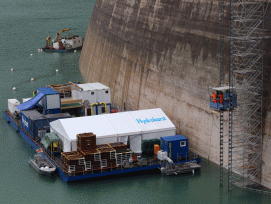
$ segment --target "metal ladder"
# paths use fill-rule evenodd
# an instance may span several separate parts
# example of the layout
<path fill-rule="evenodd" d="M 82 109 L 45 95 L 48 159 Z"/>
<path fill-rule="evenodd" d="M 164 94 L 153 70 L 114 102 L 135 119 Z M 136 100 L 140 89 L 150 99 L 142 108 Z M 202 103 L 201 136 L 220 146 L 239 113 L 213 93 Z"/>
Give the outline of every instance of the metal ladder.
<path fill-rule="evenodd" d="M 94 153 L 94 161 L 101 161 L 101 157 L 100 153 Z"/>
<path fill-rule="evenodd" d="M 83 158 L 81 158 L 78 160 L 78 164 L 81 165 L 85 165 L 85 159 Z"/>
<path fill-rule="evenodd" d="M 116 151 L 110 151 L 110 159 L 116 159 Z"/>
<path fill-rule="evenodd" d="M 129 162 L 129 158 L 130 159 L 132 155 L 131 152 L 126 152 L 125 156 L 125 160 L 128 162 Z"/>
<path fill-rule="evenodd" d="M 101 162 L 101 169 L 108 167 L 107 166 L 107 160 L 106 159 L 102 159 Z"/>
<path fill-rule="evenodd" d="M 117 166 L 121 166 L 122 164 L 122 153 L 117 153 L 116 156 L 116 161 L 117 159 L 116 164 Z"/>
<path fill-rule="evenodd" d="M 223 86 L 224 84 L 224 56 L 225 44 L 224 40 L 225 36 L 225 4 L 224 0 L 220 0 L 219 5 L 219 13 L 220 31 L 220 45 L 219 43 L 220 54 L 219 58 L 220 62 L 220 86 Z M 223 130 L 224 124 L 223 126 L 224 118 L 224 114 L 222 110 L 220 113 L 220 156 L 219 155 L 220 161 L 220 187 L 223 187 L 223 155 L 224 151 L 223 144 L 224 143 L 223 138 Z"/>
<path fill-rule="evenodd" d="M 91 161 L 86 161 L 85 164 L 85 170 L 91 170 Z"/>
<path fill-rule="evenodd" d="M 68 166 L 68 172 L 70 173 L 75 172 L 75 165 L 72 165 Z"/>

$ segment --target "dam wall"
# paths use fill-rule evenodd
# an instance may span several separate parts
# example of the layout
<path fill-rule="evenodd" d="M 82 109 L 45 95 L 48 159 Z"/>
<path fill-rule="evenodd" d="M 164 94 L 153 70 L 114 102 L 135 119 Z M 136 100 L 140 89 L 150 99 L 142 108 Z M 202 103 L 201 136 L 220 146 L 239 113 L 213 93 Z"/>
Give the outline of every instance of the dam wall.
<path fill-rule="evenodd" d="M 97 0 L 87 31 L 79 63 L 81 72 L 86 82 L 99 82 L 111 87 L 111 99 L 114 105 L 124 108 L 124 103 L 127 110 L 131 110 L 155 108 L 162 108 L 177 128 L 177 134 L 181 134 L 189 138 L 191 148 L 202 156 L 214 162 L 219 164 L 219 114 L 209 109 L 209 97 L 211 93 L 210 87 L 219 87 L 220 72 L 219 63 L 219 38 L 220 34 L 218 12 L 219 14 L 219 1 L 213 0 Z M 270 40 L 265 40 L 264 99 L 264 119 L 263 170 L 262 183 L 271 189 L 271 152 L 269 136 L 270 135 L 271 109 L 269 105 L 271 87 L 269 66 L 271 53 L 269 48 Z M 226 37 L 225 44 L 225 63 L 224 72 L 228 74 L 229 66 L 229 41 Z M 229 37 L 229 1 L 226 5 L 225 34 Z M 266 28 L 271 29 L 269 9 L 266 13 Z M 225 121 L 225 133 L 228 127 L 227 115 Z M 225 83 L 229 76 L 225 73 Z M 227 153 L 225 152 L 225 164 L 227 161 Z"/>

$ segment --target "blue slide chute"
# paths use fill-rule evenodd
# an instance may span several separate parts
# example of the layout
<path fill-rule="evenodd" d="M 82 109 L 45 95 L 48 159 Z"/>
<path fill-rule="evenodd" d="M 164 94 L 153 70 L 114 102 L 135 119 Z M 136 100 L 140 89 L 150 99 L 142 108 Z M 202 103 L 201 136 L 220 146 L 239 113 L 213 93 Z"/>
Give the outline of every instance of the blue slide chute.
<path fill-rule="evenodd" d="M 44 95 L 43 93 L 39 92 L 36 96 L 29 100 L 24 103 L 21 104 L 16 107 L 20 110 L 20 111 L 29 110 L 33 108 L 37 105 Z"/>

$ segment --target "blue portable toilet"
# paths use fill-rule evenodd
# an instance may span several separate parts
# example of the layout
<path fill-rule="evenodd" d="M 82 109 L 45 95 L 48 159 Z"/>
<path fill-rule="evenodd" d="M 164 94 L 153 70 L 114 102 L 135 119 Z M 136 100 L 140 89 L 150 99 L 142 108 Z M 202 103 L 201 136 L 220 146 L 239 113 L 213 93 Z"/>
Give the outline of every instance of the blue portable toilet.
<path fill-rule="evenodd" d="M 161 141 L 160 144 L 164 152 L 165 150 L 168 154 L 168 157 L 172 159 L 173 160 L 181 159 L 182 158 L 186 158 L 190 155 L 187 154 L 189 153 L 188 146 L 188 139 L 185 137 L 181 135 L 173 135 L 175 136 L 171 136 L 161 137 Z"/>
<path fill-rule="evenodd" d="M 230 109 L 230 88 L 229 86 L 226 86 L 222 87 L 212 88 L 212 94 L 210 97 L 210 108 L 211 108 L 217 111 L 225 111 Z M 237 95 L 234 87 L 233 86 L 232 95 L 232 109 L 237 108 Z"/>

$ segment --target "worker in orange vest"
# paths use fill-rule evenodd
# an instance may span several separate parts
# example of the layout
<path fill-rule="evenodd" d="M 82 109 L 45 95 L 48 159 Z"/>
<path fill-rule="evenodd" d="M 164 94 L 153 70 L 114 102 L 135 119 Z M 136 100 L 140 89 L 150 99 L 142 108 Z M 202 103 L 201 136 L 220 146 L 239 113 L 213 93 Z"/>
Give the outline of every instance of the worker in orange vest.
<path fill-rule="evenodd" d="M 222 92 L 218 95 L 219 99 L 219 103 L 223 103 L 223 93 Z"/>
<path fill-rule="evenodd" d="M 216 103 L 217 103 L 216 95 L 213 91 L 213 95 L 212 93 L 211 98 L 213 98 L 213 102 Z"/>

